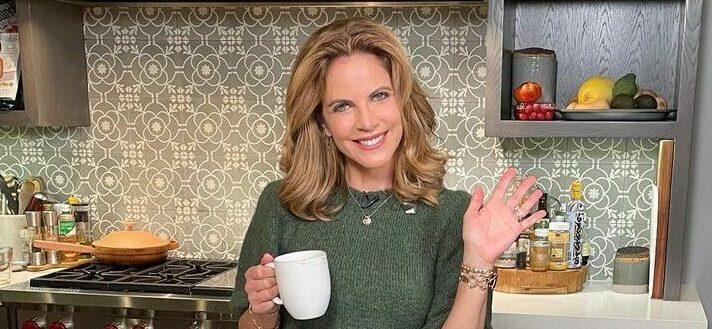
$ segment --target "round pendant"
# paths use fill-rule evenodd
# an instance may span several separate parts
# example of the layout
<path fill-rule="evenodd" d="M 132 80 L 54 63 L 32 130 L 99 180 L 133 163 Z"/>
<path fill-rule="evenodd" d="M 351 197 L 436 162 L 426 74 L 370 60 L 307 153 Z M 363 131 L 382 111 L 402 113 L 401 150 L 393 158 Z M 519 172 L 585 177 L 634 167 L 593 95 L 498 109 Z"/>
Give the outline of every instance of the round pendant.
<path fill-rule="evenodd" d="M 372 221 L 370 216 L 364 216 L 362 223 L 365 225 L 370 225 Z"/>

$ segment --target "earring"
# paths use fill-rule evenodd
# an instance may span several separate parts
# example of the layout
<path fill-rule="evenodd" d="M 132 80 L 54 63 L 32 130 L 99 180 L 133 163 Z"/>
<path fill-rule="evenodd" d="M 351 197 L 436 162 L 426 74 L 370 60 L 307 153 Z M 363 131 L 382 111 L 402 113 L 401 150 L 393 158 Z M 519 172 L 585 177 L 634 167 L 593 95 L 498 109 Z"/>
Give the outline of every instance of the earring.
<path fill-rule="evenodd" d="M 322 125 L 323 133 L 326 137 L 331 138 L 332 136 L 328 129 L 327 129 L 325 125 Z"/>

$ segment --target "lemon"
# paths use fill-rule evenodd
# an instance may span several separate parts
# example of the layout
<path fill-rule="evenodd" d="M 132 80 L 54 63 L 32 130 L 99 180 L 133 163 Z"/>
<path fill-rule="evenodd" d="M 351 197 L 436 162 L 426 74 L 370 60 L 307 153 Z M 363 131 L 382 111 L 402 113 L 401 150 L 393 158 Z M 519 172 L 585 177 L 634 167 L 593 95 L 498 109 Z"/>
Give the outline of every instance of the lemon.
<path fill-rule="evenodd" d="M 577 102 L 581 104 L 586 104 L 604 100 L 609 103 L 612 101 L 612 90 L 614 85 L 614 81 L 608 77 L 600 76 L 592 76 L 584 81 L 579 88 L 577 96 Z"/>

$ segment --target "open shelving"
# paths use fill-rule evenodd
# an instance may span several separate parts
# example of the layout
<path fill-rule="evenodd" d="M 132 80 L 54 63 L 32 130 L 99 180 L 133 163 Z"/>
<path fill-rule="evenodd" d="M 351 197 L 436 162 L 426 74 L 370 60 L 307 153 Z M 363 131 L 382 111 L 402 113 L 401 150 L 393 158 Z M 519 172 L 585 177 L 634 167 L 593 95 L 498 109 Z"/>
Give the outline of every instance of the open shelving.
<path fill-rule="evenodd" d="M 485 135 L 500 137 L 604 137 L 674 139 L 673 172 L 668 216 L 669 223 L 666 229 L 668 234 L 664 275 L 664 299 L 677 300 L 680 296 L 689 164 L 692 137 L 702 0 L 620 1 L 609 0 L 593 1 L 536 1 L 492 0 L 489 4 L 487 42 L 487 71 L 485 121 Z M 638 76 L 638 85 L 655 90 L 667 99 L 669 108 L 677 110 L 677 119 L 666 121 L 519 121 L 511 119 L 511 60 L 513 51 L 530 47 L 540 47 L 554 50 L 558 61 L 556 97 L 556 108 L 563 109 L 577 90 L 580 83 L 591 75 L 604 75 L 615 79 L 631 71 Z M 666 212 L 668 205 L 660 205 Z"/>

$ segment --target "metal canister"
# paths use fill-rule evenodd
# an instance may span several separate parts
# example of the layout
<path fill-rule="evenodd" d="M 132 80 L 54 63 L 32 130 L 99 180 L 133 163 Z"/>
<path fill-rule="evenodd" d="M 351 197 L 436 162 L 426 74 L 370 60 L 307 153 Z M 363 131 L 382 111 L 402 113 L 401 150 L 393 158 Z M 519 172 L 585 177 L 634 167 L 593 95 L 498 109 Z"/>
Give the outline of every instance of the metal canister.
<path fill-rule="evenodd" d="M 42 213 L 39 211 L 26 211 L 25 214 L 26 219 L 28 228 L 29 227 L 40 227 L 40 229 L 43 225 L 42 220 Z"/>
<path fill-rule="evenodd" d="M 58 233 L 59 235 L 58 226 L 58 215 L 54 210 L 51 204 L 42 211 L 42 217 L 44 228 L 44 232 L 43 239 L 49 241 L 58 241 Z"/>
<path fill-rule="evenodd" d="M 46 263 L 48 264 L 55 265 L 60 264 L 60 252 L 56 250 L 47 250 L 46 252 L 45 250 L 46 256 Z"/>
<path fill-rule="evenodd" d="M 556 88 L 557 62 L 554 50 L 539 48 L 526 48 L 524 49 L 516 50 L 513 55 L 512 64 L 512 88 L 513 94 L 515 89 L 527 82 L 536 82 L 541 88 L 541 97 L 535 102 L 540 103 L 556 103 Z M 513 96 L 513 104 L 517 103 Z"/>
<path fill-rule="evenodd" d="M 41 211 L 26 211 L 25 213 L 27 224 L 28 236 L 29 242 L 28 240 L 30 250 L 28 250 L 28 257 L 30 252 L 38 252 L 42 250 L 33 246 L 32 245 L 35 240 L 42 240 L 44 233 L 44 229 Z"/>
<path fill-rule="evenodd" d="M 45 252 L 43 251 L 32 252 L 29 262 L 31 266 L 41 266 L 46 264 Z"/>

